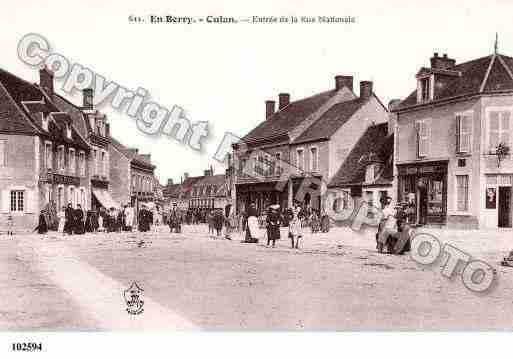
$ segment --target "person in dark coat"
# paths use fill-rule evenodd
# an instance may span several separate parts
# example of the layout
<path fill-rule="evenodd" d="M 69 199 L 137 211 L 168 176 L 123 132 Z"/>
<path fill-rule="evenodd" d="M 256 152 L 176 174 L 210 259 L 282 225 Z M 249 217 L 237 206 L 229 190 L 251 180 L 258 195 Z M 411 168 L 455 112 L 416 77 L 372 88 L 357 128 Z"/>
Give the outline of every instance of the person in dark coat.
<path fill-rule="evenodd" d="M 272 240 L 272 247 L 275 247 L 276 240 L 280 239 L 280 231 L 281 217 L 278 211 L 280 205 L 274 205 L 270 207 L 269 212 L 266 218 L 267 228 L 267 246 L 269 246 Z"/>
<path fill-rule="evenodd" d="M 40 213 L 39 217 L 39 221 L 38 226 L 34 229 L 40 234 L 44 234 L 48 232 L 48 228 L 45 216 L 45 212 L 43 209 Z"/>
<path fill-rule="evenodd" d="M 151 213 L 145 208 L 147 207 L 143 205 L 139 212 L 138 219 L 139 227 L 139 231 L 142 232 L 146 232 L 150 230 L 151 217 Z"/>
<path fill-rule="evenodd" d="M 73 225 L 74 219 L 74 210 L 71 203 L 67 203 L 69 204 L 65 210 L 65 221 L 64 232 L 68 234 L 69 235 L 73 234 L 73 230 L 74 224 Z"/>
<path fill-rule="evenodd" d="M 225 221 L 223 214 L 221 210 L 216 210 L 214 214 L 214 227 L 216 230 L 218 238 L 220 236 L 221 236 L 223 225 L 224 219 Z"/>
<path fill-rule="evenodd" d="M 78 204 L 76 209 L 74 211 L 74 233 L 77 234 L 84 234 L 84 213 L 82 209 L 80 204 Z"/>

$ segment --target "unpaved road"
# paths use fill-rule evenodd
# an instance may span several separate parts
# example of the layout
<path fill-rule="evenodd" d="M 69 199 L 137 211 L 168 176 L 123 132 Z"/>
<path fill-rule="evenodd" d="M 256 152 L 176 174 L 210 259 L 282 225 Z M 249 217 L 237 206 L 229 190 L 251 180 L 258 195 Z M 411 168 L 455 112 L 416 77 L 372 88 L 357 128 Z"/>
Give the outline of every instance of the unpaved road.
<path fill-rule="evenodd" d="M 371 237 L 343 230 L 307 237 L 302 250 L 288 249 L 289 241 L 281 240 L 276 248 L 268 248 L 262 244 L 243 244 L 238 241 L 215 240 L 206 235 L 206 227 L 185 227 L 185 234 L 169 235 L 163 227 L 160 233 L 92 235 L 64 237 L 55 234 L 20 236 L 10 239 L 0 236 L 0 329 L 7 330 L 135 330 L 159 329 L 182 330 L 466 330 L 513 329 L 513 270 L 496 266 L 498 261 L 504 256 L 512 233 L 504 233 L 489 246 L 480 242 L 482 235 L 476 232 L 470 240 L 468 233 L 444 232 L 439 235 L 495 266 L 498 271 L 497 286 L 488 293 L 477 295 L 465 288 L 458 277 L 449 280 L 441 275 L 438 267 L 420 267 L 408 257 L 375 254 Z M 143 289 L 144 313 L 136 316 L 127 314 L 122 292 L 134 281 Z"/>

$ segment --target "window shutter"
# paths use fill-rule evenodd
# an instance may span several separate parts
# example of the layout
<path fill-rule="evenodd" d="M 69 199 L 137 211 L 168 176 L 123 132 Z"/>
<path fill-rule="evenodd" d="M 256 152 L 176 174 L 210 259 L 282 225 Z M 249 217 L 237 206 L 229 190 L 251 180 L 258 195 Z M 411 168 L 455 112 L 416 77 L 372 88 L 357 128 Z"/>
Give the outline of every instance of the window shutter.
<path fill-rule="evenodd" d="M 25 198 L 24 199 L 24 207 L 25 205 L 24 212 L 27 213 L 37 213 L 37 200 L 38 196 L 37 195 L 37 190 L 26 190 L 24 193 Z"/>
<path fill-rule="evenodd" d="M 510 113 L 509 111 L 505 111 L 501 113 L 501 131 L 500 142 L 508 146 L 510 146 Z"/>
<path fill-rule="evenodd" d="M 490 112 L 489 123 L 489 140 L 488 142 L 490 151 L 495 151 L 496 148 L 499 142 L 499 132 L 500 134 L 499 125 L 499 113 L 494 111 Z"/>
<path fill-rule="evenodd" d="M 461 132 L 461 116 L 457 115 L 456 118 L 456 151 L 457 153 L 461 152 L 461 138 L 460 140 Z"/>
<path fill-rule="evenodd" d="M 418 155 L 419 157 L 423 157 L 427 156 L 429 149 L 429 142 L 430 132 L 429 127 L 427 121 L 419 121 L 418 124 L 418 132 L 417 130 L 418 136 Z"/>
<path fill-rule="evenodd" d="M 417 157 L 419 157 L 421 156 L 420 149 L 420 122 L 417 122 L 415 125 L 416 144 L 416 147 Z"/>
<path fill-rule="evenodd" d="M 8 190 L 2 190 L 1 193 L 0 202 L 1 200 L 1 208 L 2 212 L 6 213 L 10 211 L 10 191 Z"/>
<path fill-rule="evenodd" d="M 472 146 L 471 142 L 472 132 L 472 116 L 467 115 L 467 116 L 462 117 L 463 122 L 462 126 L 463 134 L 464 146 L 461 150 L 467 152 L 471 152 L 471 148 Z"/>

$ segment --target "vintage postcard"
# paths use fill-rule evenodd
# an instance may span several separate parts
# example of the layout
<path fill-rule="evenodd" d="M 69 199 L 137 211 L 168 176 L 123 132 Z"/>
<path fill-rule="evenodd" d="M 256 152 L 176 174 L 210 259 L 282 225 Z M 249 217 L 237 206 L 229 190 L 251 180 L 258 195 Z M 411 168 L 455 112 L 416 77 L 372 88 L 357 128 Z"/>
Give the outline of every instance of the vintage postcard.
<path fill-rule="evenodd" d="M 239 357 L 277 331 L 284 335 L 282 345 L 299 351 L 321 332 L 333 333 L 350 346 L 352 332 L 374 332 L 376 336 L 400 332 L 510 332 L 513 327 L 513 43 L 512 2 L 453 1 L 263 2 L 93 1 L 6 2 L 1 13 L 3 54 L 0 63 L 0 314 L 1 348 L 9 358 L 28 351 L 41 355 L 69 355 L 67 334 L 77 342 L 73 355 L 149 355 L 153 350 L 166 357 L 166 348 L 137 350 L 152 339 L 206 349 L 207 339 L 198 333 L 215 332 L 228 336 L 257 332 L 264 337 L 241 348 Z M 393 350 L 380 352 L 387 340 L 365 355 L 397 355 Z M 402 333 L 392 345 L 399 348 L 410 334 Z M 369 336 L 351 355 L 375 340 Z M 272 338 L 272 348 L 279 348 L 281 339 Z"/>

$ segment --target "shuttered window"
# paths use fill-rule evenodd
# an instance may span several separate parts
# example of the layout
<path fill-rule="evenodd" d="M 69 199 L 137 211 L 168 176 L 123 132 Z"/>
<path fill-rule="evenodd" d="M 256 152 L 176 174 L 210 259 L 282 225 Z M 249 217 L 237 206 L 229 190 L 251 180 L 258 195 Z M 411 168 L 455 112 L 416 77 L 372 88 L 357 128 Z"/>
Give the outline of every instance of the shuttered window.
<path fill-rule="evenodd" d="M 456 116 L 456 123 L 457 131 L 456 129 L 457 141 L 457 153 L 471 153 L 472 125 L 472 116 L 470 115 L 461 114 Z"/>
<path fill-rule="evenodd" d="M 6 166 L 7 158 L 6 160 L 7 154 L 6 155 L 7 148 L 7 140 L 0 140 L 0 166 Z"/>
<path fill-rule="evenodd" d="M 511 129 L 510 118 L 511 114 L 510 111 L 489 111 L 488 134 L 488 139 L 489 151 L 494 152 L 499 144 L 500 142 L 510 147 L 510 127 Z"/>
<path fill-rule="evenodd" d="M 427 120 L 423 120 L 416 123 L 417 146 L 417 157 L 425 157 L 428 155 L 430 138 L 429 134 L 430 132 L 429 125 Z"/>
<path fill-rule="evenodd" d="M 457 210 L 462 212 L 468 211 L 469 207 L 469 179 L 468 175 L 456 175 L 457 195 Z"/>

